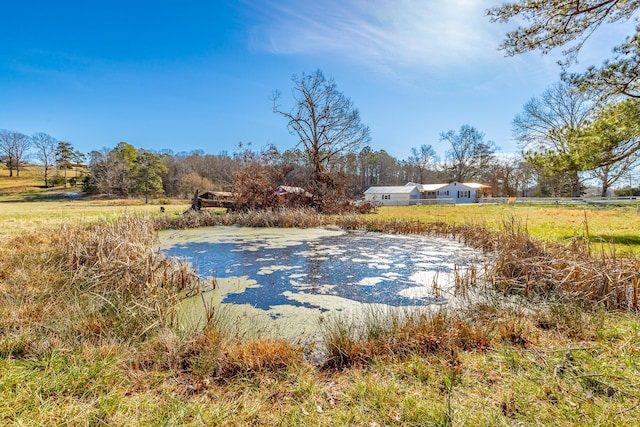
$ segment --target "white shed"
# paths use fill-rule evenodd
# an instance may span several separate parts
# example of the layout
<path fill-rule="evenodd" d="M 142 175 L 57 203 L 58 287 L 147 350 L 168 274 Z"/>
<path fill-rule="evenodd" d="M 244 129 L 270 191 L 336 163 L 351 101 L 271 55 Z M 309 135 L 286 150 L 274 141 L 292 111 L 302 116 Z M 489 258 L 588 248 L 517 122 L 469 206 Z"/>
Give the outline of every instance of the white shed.
<path fill-rule="evenodd" d="M 416 185 L 407 185 L 403 186 L 374 186 L 367 189 L 364 193 L 365 201 L 372 202 L 379 202 L 384 205 L 408 205 L 413 203 L 417 200 L 421 198 L 421 193 Z"/>

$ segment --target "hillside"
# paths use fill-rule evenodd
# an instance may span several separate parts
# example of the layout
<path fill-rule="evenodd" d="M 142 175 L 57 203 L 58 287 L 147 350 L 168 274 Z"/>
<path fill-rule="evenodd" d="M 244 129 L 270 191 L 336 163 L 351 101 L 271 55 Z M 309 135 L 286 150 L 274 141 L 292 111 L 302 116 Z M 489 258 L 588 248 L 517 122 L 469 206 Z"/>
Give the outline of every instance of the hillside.
<path fill-rule="evenodd" d="M 4 201 L 29 201 L 44 200 L 61 197 L 67 193 L 79 191 L 81 187 L 69 187 L 65 188 L 61 185 L 47 188 L 44 185 L 44 167 L 39 165 L 34 165 L 28 164 L 20 167 L 20 176 L 16 176 L 16 171 L 11 178 L 10 173 L 6 164 L 0 162 L 0 199 Z M 54 169 L 50 171 L 50 177 L 55 177 L 57 171 Z M 69 173 L 74 175 L 74 172 Z"/>

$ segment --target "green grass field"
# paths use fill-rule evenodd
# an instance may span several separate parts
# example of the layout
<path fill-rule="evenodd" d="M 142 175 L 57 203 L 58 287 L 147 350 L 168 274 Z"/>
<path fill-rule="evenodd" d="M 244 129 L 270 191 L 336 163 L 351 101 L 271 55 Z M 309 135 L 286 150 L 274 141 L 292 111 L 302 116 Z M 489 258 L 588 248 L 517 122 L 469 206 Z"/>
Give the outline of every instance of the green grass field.
<path fill-rule="evenodd" d="M 166 214 L 176 214 L 184 212 L 190 205 L 184 201 L 153 200 L 148 204 L 144 204 L 143 200 L 133 199 L 115 199 L 96 197 L 76 197 L 79 187 L 60 187 L 44 188 L 43 171 L 41 166 L 26 166 L 19 177 L 9 177 L 9 172 L 4 164 L 0 164 L 0 237 L 30 231 L 52 229 L 66 222 L 83 223 L 94 222 L 106 218 L 111 219 L 133 214 L 155 215 L 160 213 L 160 205 L 165 206 Z"/>

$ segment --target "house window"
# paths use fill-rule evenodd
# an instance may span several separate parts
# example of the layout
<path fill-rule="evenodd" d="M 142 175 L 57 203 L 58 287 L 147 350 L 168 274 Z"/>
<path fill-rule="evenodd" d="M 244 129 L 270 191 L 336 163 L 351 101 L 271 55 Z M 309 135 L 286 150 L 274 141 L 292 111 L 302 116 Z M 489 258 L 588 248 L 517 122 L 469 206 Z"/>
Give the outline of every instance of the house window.
<path fill-rule="evenodd" d="M 389 200 L 391 199 L 390 195 L 382 195 L 382 199 L 385 200 Z"/>

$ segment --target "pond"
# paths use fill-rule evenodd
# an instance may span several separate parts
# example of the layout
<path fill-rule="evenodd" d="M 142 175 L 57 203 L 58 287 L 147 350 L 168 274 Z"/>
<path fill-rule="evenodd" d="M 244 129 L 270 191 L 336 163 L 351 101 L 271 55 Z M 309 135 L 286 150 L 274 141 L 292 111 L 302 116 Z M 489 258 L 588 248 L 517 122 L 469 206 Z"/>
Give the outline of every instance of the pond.
<path fill-rule="evenodd" d="M 168 230 L 160 233 L 161 253 L 188 261 L 202 278 L 214 276 L 217 286 L 196 297 L 186 298 L 181 308 L 184 323 L 197 328 L 204 320 L 204 303 L 224 312 L 238 333 L 247 336 L 270 335 L 299 339 L 317 334 L 319 319 L 331 313 L 350 315 L 362 312 L 372 307 L 393 307 L 438 306 L 454 302 L 453 287 L 456 275 L 470 269 L 480 256 L 479 252 L 452 240 L 412 235 L 396 235 L 323 229 L 248 228 L 218 226 L 184 230 Z"/>

